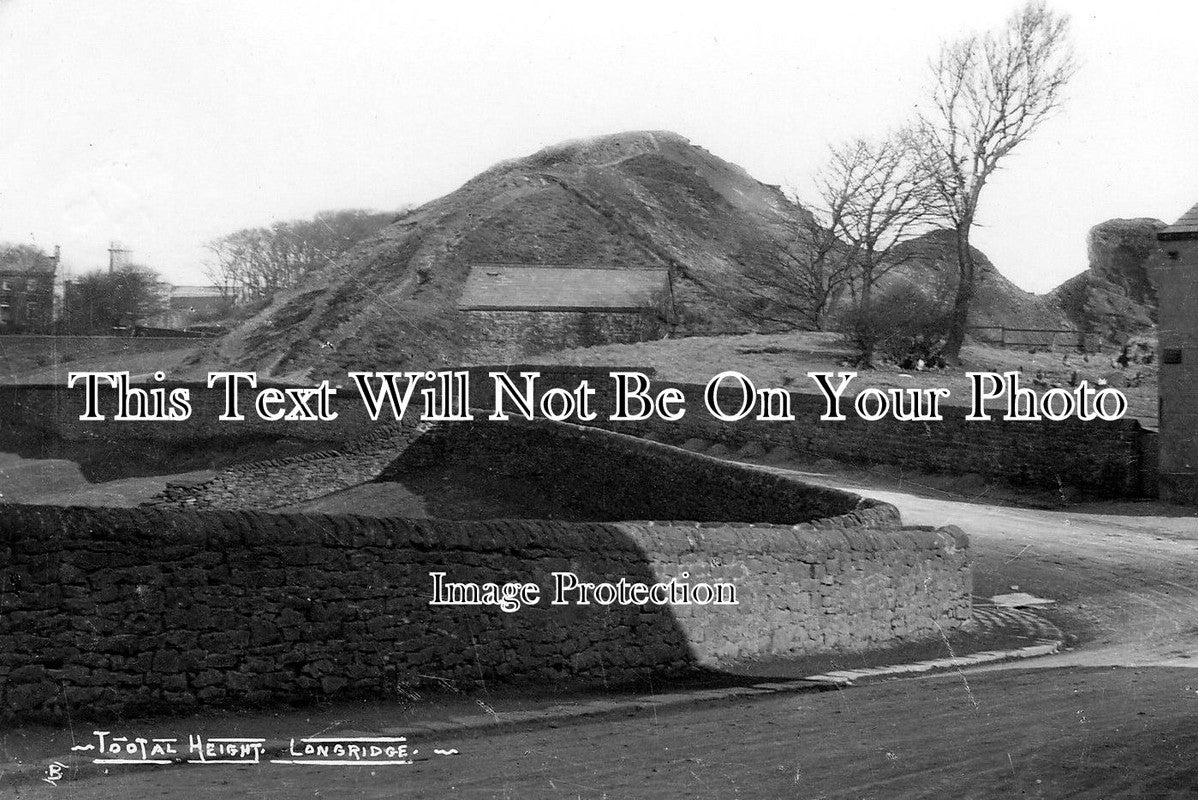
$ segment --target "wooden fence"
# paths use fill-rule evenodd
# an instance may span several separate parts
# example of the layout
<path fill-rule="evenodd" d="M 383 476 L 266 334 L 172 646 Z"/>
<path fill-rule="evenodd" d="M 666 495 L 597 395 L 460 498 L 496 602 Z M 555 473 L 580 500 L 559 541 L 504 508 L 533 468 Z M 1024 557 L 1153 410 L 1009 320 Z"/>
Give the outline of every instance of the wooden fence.
<path fill-rule="evenodd" d="M 971 326 L 968 331 L 980 341 L 1005 347 L 1048 349 L 1058 349 L 1065 348 L 1092 352 L 1099 349 L 1099 337 L 1095 334 L 1089 334 L 1072 329 L 1026 328 L 1009 327 L 1001 326 Z"/>

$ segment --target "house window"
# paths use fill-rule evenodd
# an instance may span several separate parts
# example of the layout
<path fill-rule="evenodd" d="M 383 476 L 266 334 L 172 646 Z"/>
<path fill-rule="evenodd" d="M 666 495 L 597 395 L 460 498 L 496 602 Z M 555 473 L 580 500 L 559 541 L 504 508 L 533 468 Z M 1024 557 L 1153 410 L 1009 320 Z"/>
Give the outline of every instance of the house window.
<path fill-rule="evenodd" d="M 8 324 L 12 322 L 12 315 L 10 306 L 7 304 L 0 304 L 0 324 Z"/>
<path fill-rule="evenodd" d="M 0 291 L 4 292 L 8 292 L 12 291 L 12 287 L 11 282 L 7 280 L 2 280 L 4 281 L 0 281 Z"/>

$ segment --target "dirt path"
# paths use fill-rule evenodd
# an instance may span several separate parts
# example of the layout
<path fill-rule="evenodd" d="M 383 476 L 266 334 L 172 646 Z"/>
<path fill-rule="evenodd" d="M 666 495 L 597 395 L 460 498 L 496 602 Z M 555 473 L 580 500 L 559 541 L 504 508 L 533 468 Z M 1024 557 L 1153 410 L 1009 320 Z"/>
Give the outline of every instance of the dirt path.
<path fill-rule="evenodd" d="M 1063 617 L 1062 628 L 1079 630 L 1086 646 L 1036 663 L 1040 666 L 1083 665 L 1117 665 L 1198 666 L 1198 517 L 1126 516 L 1020 509 L 931 499 L 870 488 L 869 496 L 896 504 L 909 524 L 957 524 L 969 533 L 975 560 L 975 594 L 985 597 L 1010 591 L 1011 587 L 1060 601 L 1050 614 Z"/>

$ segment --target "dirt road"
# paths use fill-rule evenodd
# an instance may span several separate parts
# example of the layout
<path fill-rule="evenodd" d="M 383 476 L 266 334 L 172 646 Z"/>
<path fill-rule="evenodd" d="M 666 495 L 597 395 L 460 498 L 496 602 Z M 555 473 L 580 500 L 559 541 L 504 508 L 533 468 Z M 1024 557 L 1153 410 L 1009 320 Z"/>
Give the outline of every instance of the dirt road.
<path fill-rule="evenodd" d="M 1198 788 L 1198 675 L 1191 670 L 1158 668 L 1142 670 L 1089 668 L 1077 670 L 1022 670 L 888 682 L 837 692 L 793 696 L 772 701 L 700 706 L 686 711 L 479 738 L 412 742 L 416 748 L 457 748 L 461 754 L 392 767 L 204 766 L 149 768 L 71 783 L 25 787 L 15 798 L 289 798 L 877 798 L 1011 798 L 1193 797 Z"/>
<path fill-rule="evenodd" d="M 1108 665 L 1198 666 L 1198 516 L 1135 516 L 1035 510 L 937 500 L 869 488 L 869 496 L 896 504 L 909 524 L 957 524 L 969 533 L 974 557 L 975 594 L 984 597 L 1009 591 L 1012 587 L 1059 601 L 1050 614 L 1063 616 L 1063 627 L 1081 632 L 1085 645 L 1075 651 L 1037 661 L 1037 666 Z M 1170 510 L 1144 503 L 1146 511 Z"/>

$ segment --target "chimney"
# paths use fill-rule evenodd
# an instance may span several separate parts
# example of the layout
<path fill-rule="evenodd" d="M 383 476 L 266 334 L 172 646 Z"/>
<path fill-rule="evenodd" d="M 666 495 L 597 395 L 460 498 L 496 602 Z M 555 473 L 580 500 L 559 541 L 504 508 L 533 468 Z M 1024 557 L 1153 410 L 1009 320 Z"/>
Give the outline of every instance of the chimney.
<path fill-rule="evenodd" d="M 128 266 L 130 262 L 129 256 L 131 251 L 123 246 L 118 241 L 112 241 L 108 250 L 110 258 L 109 263 L 109 269 L 110 273 Z"/>

